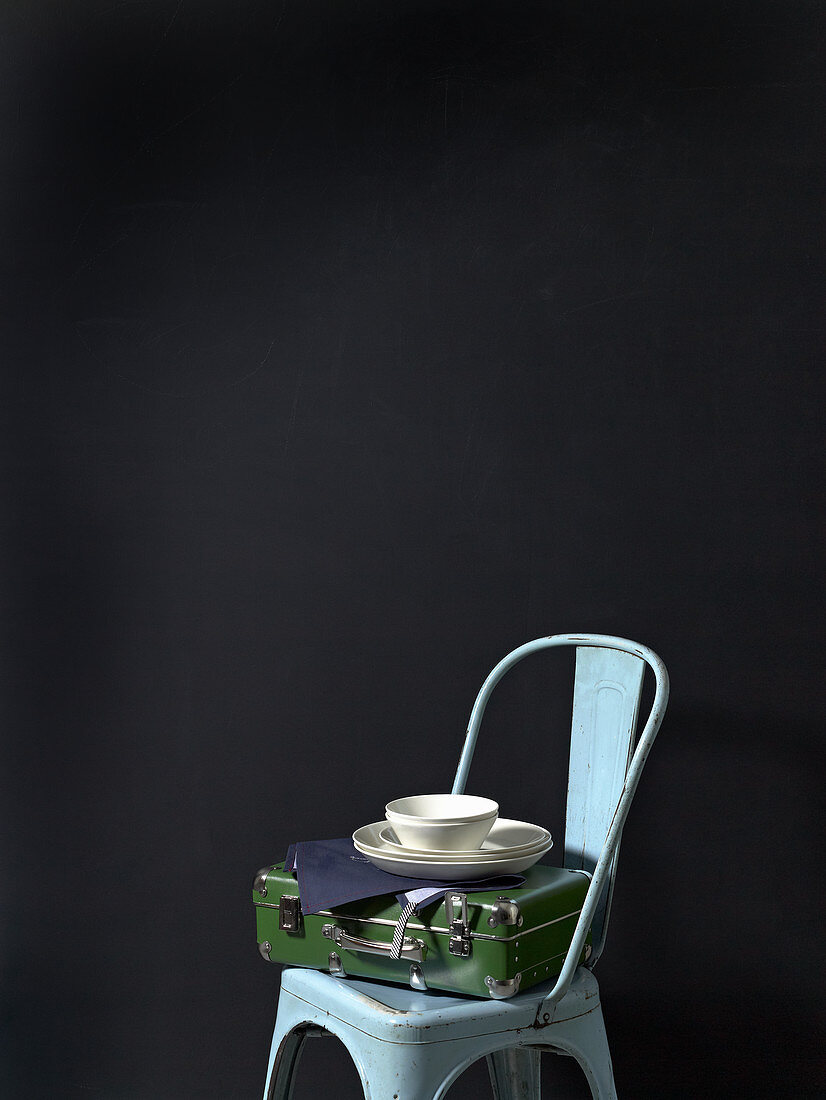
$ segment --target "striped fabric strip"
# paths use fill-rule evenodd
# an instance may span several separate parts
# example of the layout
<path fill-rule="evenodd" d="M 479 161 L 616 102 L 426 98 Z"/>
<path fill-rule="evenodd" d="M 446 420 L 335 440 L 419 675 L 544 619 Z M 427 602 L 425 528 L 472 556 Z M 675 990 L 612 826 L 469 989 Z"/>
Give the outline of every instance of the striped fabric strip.
<path fill-rule="evenodd" d="M 394 929 L 391 951 L 391 958 L 396 959 L 400 959 L 404 941 L 406 928 L 407 923 L 416 908 L 416 903 L 412 901 L 403 907 Z"/>

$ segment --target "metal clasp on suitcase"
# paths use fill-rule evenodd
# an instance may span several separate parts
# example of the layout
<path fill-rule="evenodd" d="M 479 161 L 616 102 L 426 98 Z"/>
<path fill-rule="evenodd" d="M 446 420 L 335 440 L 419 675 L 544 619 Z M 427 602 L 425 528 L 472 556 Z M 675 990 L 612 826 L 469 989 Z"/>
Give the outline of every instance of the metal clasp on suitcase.
<path fill-rule="evenodd" d="M 384 955 L 390 957 L 392 949 L 392 943 L 376 943 L 347 933 L 344 929 L 332 924 L 325 924 L 322 928 L 322 935 L 334 941 L 338 947 L 370 954 Z M 427 949 L 422 940 L 406 937 L 403 942 L 399 958 L 422 963 Z"/>
<path fill-rule="evenodd" d="M 300 898 L 296 896 L 282 895 L 279 906 L 279 930 L 294 933 L 300 931 L 302 918 L 302 912 L 300 902 Z"/>
<path fill-rule="evenodd" d="M 444 897 L 446 920 L 450 934 L 449 943 L 449 951 L 452 955 L 460 957 L 468 957 L 471 952 L 471 942 L 468 922 L 467 895 L 459 892 L 448 891 Z M 460 907 L 460 915 L 455 914 L 454 907 Z"/>

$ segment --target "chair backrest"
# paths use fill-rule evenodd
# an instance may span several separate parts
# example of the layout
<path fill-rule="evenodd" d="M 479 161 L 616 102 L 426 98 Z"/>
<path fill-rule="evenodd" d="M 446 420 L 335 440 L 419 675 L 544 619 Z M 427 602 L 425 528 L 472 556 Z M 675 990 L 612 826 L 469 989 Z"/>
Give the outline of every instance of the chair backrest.
<path fill-rule="evenodd" d="M 569 769 L 564 866 L 590 873 L 591 883 L 563 970 L 549 999 L 561 997 L 570 983 L 589 928 L 592 932 L 592 951 L 587 965 L 594 966 L 604 946 L 622 828 L 646 758 L 661 723 L 669 695 L 668 675 L 662 662 L 651 650 L 631 641 L 606 635 L 556 635 L 529 642 L 508 654 L 488 675 L 474 703 L 453 787 L 454 794 L 464 790 L 483 714 L 492 690 L 507 671 L 526 656 L 543 648 L 574 645 L 577 649 Z M 632 756 L 645 664 L 653 668 L 656 684 L 653 704 Z"/>
<path fill-rule="evenodd" d="M 645 665 L 643 660 L 628 651 L 581 645 L 577 650 L 574 690 L 566 819 L 564 866 L 593 873 L 605 843 L 620 797 L 630 762 L 638 715 Z M 597 904 L 591 924 L 592 948 L 589 965 L 596 962 L 603 949 L 619 849 L 618 839 L 606 884 Z"/>

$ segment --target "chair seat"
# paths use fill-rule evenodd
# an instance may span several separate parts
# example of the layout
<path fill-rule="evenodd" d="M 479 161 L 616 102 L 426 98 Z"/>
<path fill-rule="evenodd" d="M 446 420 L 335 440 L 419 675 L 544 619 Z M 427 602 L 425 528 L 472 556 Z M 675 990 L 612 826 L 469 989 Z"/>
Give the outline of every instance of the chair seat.
<path fill-rule="evenodd" d="M 617 1100 L 596 979 L 587 969 L 579 968 L 564 996 L 552 1003 L 548 998 L 554 983 L 548 982 L 506 1000 L 473 999 L 436 992 L 421 992 L 384 983 L 338 978 L 321 971 L 295 968 L 284 970 L 275 1031 L 271 1048 L 264 1100 L 290 1100 L 293 1079 L 305 1039 L 316 1027 L 339 1038 L 349 1051 L 360 1077 L 366 1100 L 443 1100 L 455 1079 L 472 1063 L 485 1056 L 498 1100 L 540 1100 L 540 1049 L 547 1049 L 571 1055 L 580 1063 L 596 1100 Z"/>
<path fill-rule="evenodd" d="M 544 1003 L 555 982 L 543 983 L 505 1000 L 486 1000 L 457 996 L 436 991 L 420 992 L 406 987 L 354 979 L 341 979 L 320 971 L 298 968 L 284 969 L 281 990 L 335 1019 L 386 1042 L 424 1044 L 532 1028 L 537 1045 L 542 1043 L 542 1031 L 552 1024 L 582 1016 L 600 1005 L 597 980 L 587 969 L 579 967 L 566 994 L 555 1004 Z"/>

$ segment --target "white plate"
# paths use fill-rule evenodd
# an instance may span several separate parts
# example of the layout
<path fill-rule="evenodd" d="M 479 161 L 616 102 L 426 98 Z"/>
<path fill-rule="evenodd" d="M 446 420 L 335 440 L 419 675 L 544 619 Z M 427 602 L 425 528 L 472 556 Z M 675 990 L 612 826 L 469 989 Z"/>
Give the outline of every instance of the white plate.
<path fill-rule="evenodd" d="M 437 881 L 454 882 L 481 879 L 498 875 L 523 872 L 535 864 L 553 846 L 550 841 L 546 848 L 530 853 L 504 858 L 500 856 L 493 856 L 486 860 L 466 863 L 429 861 L 419 862 L 415 860 L 403 859 L 391 854 L 379 854 L 358 849 L 376 866 L 392 874 L 413 878 L 431 879 Z"/>
<path fill-rule="evenodd" d="M 416 856 L 405 857 L 386 849 L 381 843 L 379 834 L 385 823 L 379 822 L 372 825 L 364 826 L 353 834 L 354 846 L 375 865 L 392 874 L 415 878 L 430 879 L 438 881 L 464 881 L 511 873 L 519 873 L 534 865 L 552 846 L 553 842 L 550 836 L 546 842 L 531 850 L 509 855 L 503 849 L 478 854 L 479 858 L 469 859 L 447 859 L 441 856 L 432 857 Z M 368 836 L 379 841 L 378 845 L 362 842 Z"/>
<path fill-rule="evenodd" d="M 403 845 L 398 840 L 390 824 L 385 824 L 379 831 L 377 843 L 369 839 L 360 837 L 361 842 L 370 846 L 380 847 L 383 851 L 410 856 L 422 856 L 429 858 L 444 856 L 453 859 L 467 857 L 471 859 L 486 858 L 489 853 L 499 853 L 506 857 L 529 851 L 548 842 L 551 838 L 548 830 L 526 822 L 499 818 L 493 825 L 490 832 L 480 848 L 469 851 L 439 851 Z"/>

